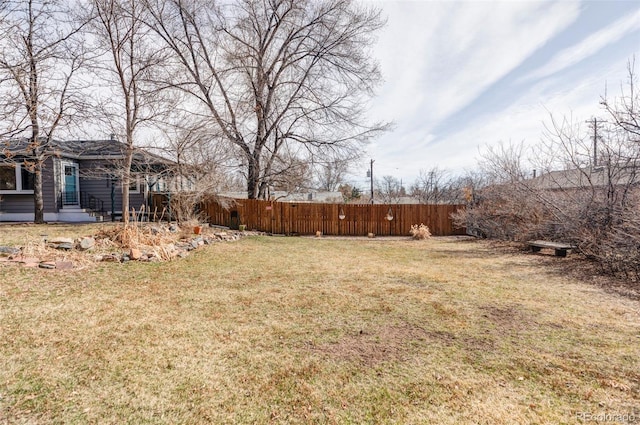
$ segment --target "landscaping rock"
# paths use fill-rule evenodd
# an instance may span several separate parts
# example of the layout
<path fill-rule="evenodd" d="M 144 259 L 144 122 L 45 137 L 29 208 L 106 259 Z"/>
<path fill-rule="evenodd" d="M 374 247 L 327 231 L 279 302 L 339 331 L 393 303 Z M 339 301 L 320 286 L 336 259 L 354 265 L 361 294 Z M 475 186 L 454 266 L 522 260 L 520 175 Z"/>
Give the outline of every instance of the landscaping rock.
<path fill-rule="evenodd" d="M 4 246 L 0 246 L 0 256 L 3 256 L 16 255 L 20 253 L 20 249 L 14 247 Z"/>
<path fill-rule="evenodd" d="M 130 259 L 135 260 L 139 260 L 142 256 L 143 255 L 141 251 L 139 249 L 131 248 L 129 254 Z"/>
<path fill-rule="evenodd" d="M 90 237 L 85 237 L 80 240 L 80 248 L 83 250 L 87 250 L 92 249 L 95 245 L 96 242 L 94 238 Z"/>
<path fill-rule="evenodd" d="M 72 250 L 74 247 L 73 241 L 72 243 L 68 243 L 64 242 L 66 243 L 62 243 L 56 244 L 54 246 L 55 248 L 61 250 Z"/>
<path fill-rule="evenodd" d="M 75 241 L 71 238 L 61 237 L 54 237 L 56 238 L 49 239 L 48 242 L 54 244 L 73 244 L 74 242 Z"/>
<path fill-rule="evenodd" d="M 56 261 L 55 264 L 55 268 L 61 270 L 69 270 L 73 269 L 73 263 L 69 261 Z"/>

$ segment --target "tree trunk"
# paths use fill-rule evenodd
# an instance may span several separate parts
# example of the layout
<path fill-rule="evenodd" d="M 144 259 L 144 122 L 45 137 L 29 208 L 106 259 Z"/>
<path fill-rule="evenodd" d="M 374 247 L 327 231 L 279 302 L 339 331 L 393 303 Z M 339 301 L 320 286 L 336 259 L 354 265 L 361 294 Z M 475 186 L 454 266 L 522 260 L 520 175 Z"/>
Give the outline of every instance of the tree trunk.
<path fill-rule="evenodd" d="M 42 161 L 38 160 L 36 163 L 34 173 L 35 180 L 34 183 L 34 222 L 37 224 L 44 224 L 44 206 L 42 186 L 43 186 L 42 173 Z"/>
<path fill-rule="evenodd" d="M 267 199 L 267 195 L 268 183 L 264 181 L 262 181 L 259 185 L 258 198 L 261 199 Z"/>
<path fill-rule="evenodd" d="M 133 149 L 131 144 L 127 147 L 124 160 L 124 164 L 122 172 L 122 218 L 125 228 L 129 223 L 129 216 L 130 202 L 129 196 L 131 177 L 131 169 L 133 154 Z"/>
<path fill-rule="evenodd" d="M 248 170 L 247 183 L 247 187 L 248 199 L 257 199 L 259 194 L 260 172 L 260 165 L 259 160 L 254 157 L 255 156 L 250 156 L 249 159 Z"/>

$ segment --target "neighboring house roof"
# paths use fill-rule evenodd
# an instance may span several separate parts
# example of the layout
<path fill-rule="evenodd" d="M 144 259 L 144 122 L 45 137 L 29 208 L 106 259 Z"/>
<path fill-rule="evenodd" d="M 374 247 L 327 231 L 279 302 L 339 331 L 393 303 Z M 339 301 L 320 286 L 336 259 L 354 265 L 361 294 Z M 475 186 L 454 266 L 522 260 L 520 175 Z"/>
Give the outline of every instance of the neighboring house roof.
<path fill-rule="evenodd" d="M 607 186 L 610 182 L 616 185 L 637 184 L 640 180 L 640 168 L 632 166 L 622 167 L 613 167 L 609 168 L 602 166 L 590 167 L 552 171 L 531 179 L 527 180 L 527 184 L 536 189 L 573 189 L 591 187 L 598 187 Z"/>

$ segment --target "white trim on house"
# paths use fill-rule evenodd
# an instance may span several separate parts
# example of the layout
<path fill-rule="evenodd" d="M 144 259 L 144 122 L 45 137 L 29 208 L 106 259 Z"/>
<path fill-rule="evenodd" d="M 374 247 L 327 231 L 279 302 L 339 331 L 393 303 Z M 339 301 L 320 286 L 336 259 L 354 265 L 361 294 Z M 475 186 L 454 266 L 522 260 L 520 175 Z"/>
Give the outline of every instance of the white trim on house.
<path fill-rule="evenodd" d="M 57 213 L 44 213 L 44 221 L 49 222 L 96 222 L 96 217 L 92 216 L 84 210 L 77 208 L 79 209 L 70 209 L 62 210 Z M 35 217 L 33 213 L 12 213 L 0 212 L 0 222 L 33 222 Z"/>
<path fill-rule="evenodd" d="M 70 167 L 74 169 L 75 185 L 75 196 L 66 201 L 64 199 L 62 203 L 62 208 L 65 209 L 69 208 L 72 209 L 78 208 L 80 205 L 80 191 L 79 168 L 79 163 L 72 161 L 62 160 L 60 161 L 61 167 L 61 171 L 60 180 L 61 188 L 63 193 L 68 192 L 66 186 L 66 172 L 65 168 Z"/>

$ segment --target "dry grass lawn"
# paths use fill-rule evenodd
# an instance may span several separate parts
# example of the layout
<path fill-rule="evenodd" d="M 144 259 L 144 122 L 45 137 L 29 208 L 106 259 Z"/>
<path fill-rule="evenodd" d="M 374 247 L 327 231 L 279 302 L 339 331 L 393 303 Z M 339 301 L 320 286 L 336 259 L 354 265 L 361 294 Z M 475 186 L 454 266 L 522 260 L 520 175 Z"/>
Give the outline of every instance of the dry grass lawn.
<path fill-rule="evenodd" d="M 520 424 L 597 423 L 593 419 L 619 418 L 640 423 L 640 302 L 562 273 L 558 265 L 578 260 L 500 251 L 485 243 L 438 237 L 427 241 L 315 239 L 311 238 L 253 237 L 235 243 L 209 245 L 182 260 L 165 263 L 100 263 L 80 271 L 63 272 L 0 266 L 0 424 L 46 423 L 83 424 L 333 423 Z M 13 228 L 25 235 L 53 234 L 52 228 L 0 226 L 0 245 L 11 239 Z"/>

